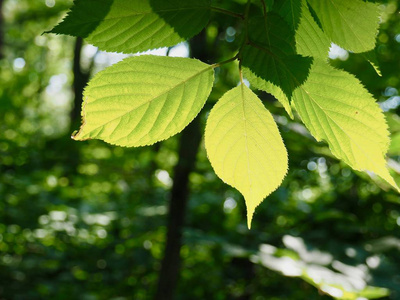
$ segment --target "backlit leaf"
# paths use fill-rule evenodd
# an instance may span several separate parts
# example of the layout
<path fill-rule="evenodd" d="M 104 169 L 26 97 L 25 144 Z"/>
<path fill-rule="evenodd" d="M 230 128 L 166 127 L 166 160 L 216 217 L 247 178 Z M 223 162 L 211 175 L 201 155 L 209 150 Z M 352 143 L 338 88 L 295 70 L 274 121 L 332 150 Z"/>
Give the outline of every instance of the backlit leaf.
<path fill-rule="evenodd" d="M 323 30 L 334 43 L 348 50 L 355 52 L 365 52 L 374 48 L 379 25 L 379 12 L 378 5 L 373 3 L 360 0 L 308 0 L 308 1 L 316 13 L 321 23 Z"/>
<path fill-rule="evenodd" d="M 84 101 L 82 113 L 83 123 L 79 132 L 73 137 L 77 140 L 82 140 L 94 138 L 103 140 L 109 143 L 124 146 L 140 146 L 152 144 L 165 139 L 181 131 L 192 121 L 202 108 L 210 93 L 213 83 L 213 70 L 211 66 L 194 59 L 169 57 L 147 56 L 129 57 L 99 73 L 91 80 L 84 93 Z"/>
<path fill-rule="evenodd" d="M 289 100 L 292 94 L 293 90 L 306 80 L 312 59 L 308 57 L 304 57 L 296 54 L 294 34 L 283 19 L 275 14 L 269 13 L 266 24 L 263 17 L 256 17 L 251 19 L 249 37 L 250 43 L 245 45 L 243 49 L 243 54 L 242 63 L 245 76 L 250 82 L 255 87 L 270 93 L 276 97 L 282 104 L 285 108 L 290 116 L 292 116 Z M 281 34 L 276 34 L 280 30 Z"/>
<path fill-rule="evenodd" d="M 173 0 L 167 1 L 159 0 L 77 0 L 66 18 L 50 32 L 64 34 L 86 38 L 86 41 L 98 47 L 102 50 L 129 53 L 134 53 L 161 47 L 173 46 L 199 33 L 207 24 L 210 14 L 210 0 Z"/>
<path fill-rule="evenodd" d="M 386 166 L 385 158 L 389 144 L 389 134 L 386 122 L 382 111 L 373 98 L 355 77 L 343 71 L 335 69 L 323 61 L 315 60 L 312 66 L 308 80 L 293 93 L 293 102 L 303 122 L 317 140 L 324 140 L 328 143 L 332 153 L 356 170 L 363 171 L 371 171 L 380 176 L 394 187 L 398 189 Z"/>
<path fill-rule="evenodd" d="M 242 83 L 241 85 L 227 92 L 217 103 L 211 111 L 207 121 L 205 137 L 205 145 L 209 159 L 216 173 L 223 181 L 239 190 L 244 195 L 247 208 L 248 227 L 250 228 L 253 214 L 255 209 L 265 197 L 278 188 L 287 172 L 288 166 L 287 152 L 273 117 L 254 93 Z"/>
<path fill-rule="evenodd" d="M 301 17 L 295 34 L 296 46 L 297 52 L 302 55 L 315 57 L 323 60 L 327 59 L 329 50 L 331 43 L 329 39 L 316 23 L 309 10 L 306 0 L 302 0 L 301 3 Z"/>
<path fill-rule="evenodd" d="M 311 63 L 311 59 L 295 54 L 295 46 L 294 33 L 288 28 L 286 23 L 277 15 L 270 13 L 266 24 L 263 18 L 254 18 L 251 23 L 249 36 L 250 44 L 246 44 L 243 50 L 243 55 L 242 64 L 257 76 L 281 88 L 288 98 L 290 97 L 294 89 L 302 83 L 307 77 L 308 71 Z M 277 35 L 274 29 L 278 26 L 281 30 L 281 34 Z"/>
<path fill-rule="evenodd" d="M 275 11 L 286 21 L 294 32 L 297 28 L 300 21 L 301 13 L 301 0 L 279 0 L 281 1 L 276 1 L 274 4 L 274 11 Z"/>

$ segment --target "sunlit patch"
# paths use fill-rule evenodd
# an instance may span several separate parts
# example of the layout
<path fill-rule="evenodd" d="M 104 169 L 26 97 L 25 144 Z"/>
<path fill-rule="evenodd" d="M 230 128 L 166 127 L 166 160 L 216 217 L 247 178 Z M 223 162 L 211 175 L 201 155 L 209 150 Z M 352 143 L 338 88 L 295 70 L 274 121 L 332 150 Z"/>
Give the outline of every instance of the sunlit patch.
<path fill-rule="evenodd" d="M 24 59 L 24 58 L 19 57 L 15 59 L 14 59 L 13 63 L 13 67 L 16 72 L 19 72 L 23 70 L 26 64 L 25 60 Z"/>
<path fill-rule="evenodd" d="M 45 0 L 45 2 L 46 6 L 51 8 L 55 6 L 55 0 Z"/>
<path fill-rule="evenodd" d="M 366 293 L 372 293 L 380 297 L 388 296 L 388 290 L 383 288 L 368 286 L 367 282 L 370 277 L 369 268 L 374 268 L 378 267 L 380 261 L 378 256 L 372 256 L 367 259 L 367 265 L 363 264 L 359 264 L 355 266 L 349 265 L 337 260 L 334 260 L 331 254 L 317 250 L 306 244 L 302 238 L 286 235 L 284 235 L 283 242 L 288 249 L 280 249 L 270 245 L 264 244 L 260 246 L 260 250 L 258 254 L 251 257 L 251 262 L 261 264 L 270 269 L 289 277 L 299 277 L 330 296 L 340 299 L 354 299 L 361 300 Z M 346 252 L 355 252 L 350 254 L 356 255 L 356 250 L 347 248 Z"/>
<path fill-rule="evenodd" d="M 173 183 L 172 179 L 169 174 L 166 170 L 157 170 L 155 173 L 156 178 L 163 184 L 168 187 L 171 187 Z"/>
<path fill-rule="evenodd" d="M 381 261 L 380 257 L 375 255 L 375 256 L 368 257 L 366 261 L 367 265 L 372 269 L 374 269 L 378 268 L 381 262 Z"/>
<path fill-rule="evenodd" d="M 189 48 L 188 43 L 184 42 L 185 43 L 181 43 L 171 48 L 168 55 L 172 57 L 189 57 Z"/>
<path fill-rule="evenodd" d="M 333 43 L 332 42 L 329 52 L 329 58 L 332 59 L 339 59 L 343 61 L 346 61 L 349 57 L 349 52 L 346 50 Z"/>
<path fill-rule="evenodd" d="M 224 202 L 223 207 L 225 213 L 230 213 L 236 208 L 237 204 L 236 200 L 231 197 L 227 197 Z"/>

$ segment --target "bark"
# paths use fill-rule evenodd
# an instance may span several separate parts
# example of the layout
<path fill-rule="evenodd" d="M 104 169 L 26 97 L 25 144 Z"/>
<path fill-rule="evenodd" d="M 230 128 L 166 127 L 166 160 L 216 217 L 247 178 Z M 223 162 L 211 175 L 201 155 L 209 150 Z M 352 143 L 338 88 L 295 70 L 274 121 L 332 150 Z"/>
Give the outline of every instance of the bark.
<path fill-rule="evenodd" d="M 74 77 L 73 80 L 73 84 L 74 98 L 73 107 L 70 114 L 71 124 L 71 130 L 76 130 L 79 125 L 80 119 L 80 115 L 81 107 L 83 99 L 83 93 L 84 89 L 88 82 L 90 75 L 91 70 L 83 70 L 81 64 L 82 55 L 83 39 L 78 37 L 75 42 L 74 48 L 73 69 L 73 73 Z"/>
<path fill-rule="evenodd" d="M 180 251 L 182 244 L 182 234 L 187 203 L 189 198 L 189 175 L 193 170 L 195 165 L 196 157 L 201 140 L 202 134 L 201 122 L 198 116 L 183 132 L 180 139 L 179 154 L 179 159 L 174 171 L 174 177 L 169 206 L 169 211 L 167 229 L 167 239 L 156 292 L 154 300 L 169 300 L 173 299 L 175 290 L 179 280 L 181 260 L 180 255 Z M 201 33 L 190 41 L 191 56 L 199 59 L 205 62 L 212 60 L 215 48 L 211 47 L 207 50 L 206 45 L 205 32 Z"/>
<path fill-rule="evenodd" d="M 169 206 L 168 225 L 167 240 L 157 289 L 155 299 L 159 299 L 166 300 L 173 299 L 173 294 L 179 278 L 180 266 L 180 251 L 182 244 L 182 231 L 187 204 L 189 196 L 189 175 L 194 167 L 197 154 L 201 139 L 200 122 L 198 117 L 183 131 L 180 141 L 179 154 L 179 159 L 174 171 L 174 182 L 172 188 Z"/>

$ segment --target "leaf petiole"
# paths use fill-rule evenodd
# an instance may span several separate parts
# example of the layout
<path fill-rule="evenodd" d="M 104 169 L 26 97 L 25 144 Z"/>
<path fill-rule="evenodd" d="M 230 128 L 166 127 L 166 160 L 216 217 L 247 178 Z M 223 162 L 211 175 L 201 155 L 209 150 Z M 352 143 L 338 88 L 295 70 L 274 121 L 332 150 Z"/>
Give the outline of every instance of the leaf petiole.
<path fill-rule="evenodd" d="M 235 56 L 227 60 L 211 65 L 211 68 L 215 68 L 220 67 L 220 66 L 231 62 L 237 59 L 238 59 L 238 55 Z"/>
<path fill-rule="evenodd" d="M 212 6 L 209 8 L 213 11 L 228 15 L 244 20 L 244 15 L 242 14 L 237 13 L 227 10 L 217 7 Z"/>

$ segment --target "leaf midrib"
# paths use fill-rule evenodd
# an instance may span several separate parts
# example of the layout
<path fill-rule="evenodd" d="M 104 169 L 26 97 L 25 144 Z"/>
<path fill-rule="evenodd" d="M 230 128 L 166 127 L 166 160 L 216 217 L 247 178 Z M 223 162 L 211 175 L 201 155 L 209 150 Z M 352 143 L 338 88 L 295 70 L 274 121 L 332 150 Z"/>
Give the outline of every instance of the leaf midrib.
<path fill-rule="evenodd" d="M 195 74 L 184 80 L 183 80 L 174 86 L 168 89 L 162 93 L 146 101 L 140 105 L 135 107 L 120 115 L 100 125 L 86 133 L 86 135 L 114 121 L 123 117 L 128 114 L 129 114 L 138 109 L 144 105 L 148 104 L 170 92 L 191 80 L 197 76 L 199 76 L 209 70 L 213 68 L 213 66 L 207 66 L 206 68 Z M 83 110 L 83 117 L 82 126 L 78 133 L 74 136 L 77 137 L 81 134 L 82 130 L 83 132 L 84 127 L 83 127 L 86 122 L 86 113 L 85 109 L 87 104 L 89 104 L 86 100 L 86 103 L 84 103 Z"/>

